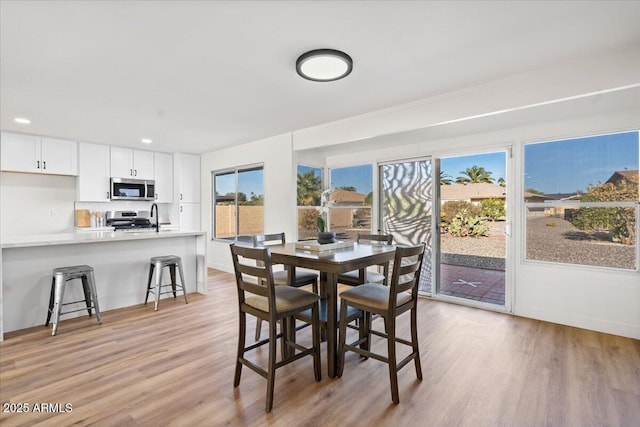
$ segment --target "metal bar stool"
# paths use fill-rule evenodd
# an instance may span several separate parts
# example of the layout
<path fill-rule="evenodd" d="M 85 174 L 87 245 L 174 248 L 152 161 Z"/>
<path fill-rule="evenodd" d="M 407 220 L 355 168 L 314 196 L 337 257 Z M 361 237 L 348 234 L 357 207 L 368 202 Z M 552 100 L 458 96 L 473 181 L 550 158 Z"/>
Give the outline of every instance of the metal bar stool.
<path fill-rule="evenodd" d="M 148 283 L 145 301 L 146 306 L 150 292 L 155 294 L 155 311 L 158 310 L 160 295 L 163 294 L 173 293 L 174 298 L 176 298 L 176 288 L 181 288 L 186 303 L 188 304 L 185 286 L 185 282 L 183 272 L 181 259 L 179 256 L 170 255 L 166 256 L 151 257 L 150 264 Z M 169 267 L 171 279 L 171 283 L 166 284 L 162 284 L 163 271 L 165 267 Z M 156 274 L 155 285 L 153 290 L 151 286 L 154 270 L 157 270 Z M 181 283 L 177 285 L 176 276 L 176 266 L 180 275 Z M 161 292 L 161 288 L 170 285 L 173 291 Z"/>
<path fill-rule="evenodd" d="M 87 265 L 74 266 L 55 268 L 53 272 L 48 312 L 47 318 L 45 326 L 49 325 L 53 313 L 53 325 L 52 336 L 56 335 L 60 318 L 61 315 L 84 310 L 85 308 L 78 309 L 62 312 L 62 306 L 80 303 L 83 301 L 81 300 L 65 303 L 63 303 L 66 282 L 75 279 L 81 279 L 84 293 L 84 300 L 89 316 L 92 316 L 92 310 L 94 308 L 98 324 L 101 324 L 101 320 L 96 288 L 93 268 Z"/>

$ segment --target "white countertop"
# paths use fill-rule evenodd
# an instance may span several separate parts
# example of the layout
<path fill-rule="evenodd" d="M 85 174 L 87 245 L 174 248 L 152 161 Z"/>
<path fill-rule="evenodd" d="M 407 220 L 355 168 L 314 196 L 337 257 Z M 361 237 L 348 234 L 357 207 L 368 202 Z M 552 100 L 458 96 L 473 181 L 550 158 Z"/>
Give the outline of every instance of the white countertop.
<path fill-rule="evenodd" d="M 31 247 L 44 246 L 108 242 L 149 239 L 168 238 L 205 235 L 206 231 L 195 231 L 163 230 L 161 228 L 160 232 L 152 231 L 140 231 L 136 230 L 118 231 L 79 232 L 36 235 L 3 236 L 1 243 L 2 249 L 9 248 Z"/>

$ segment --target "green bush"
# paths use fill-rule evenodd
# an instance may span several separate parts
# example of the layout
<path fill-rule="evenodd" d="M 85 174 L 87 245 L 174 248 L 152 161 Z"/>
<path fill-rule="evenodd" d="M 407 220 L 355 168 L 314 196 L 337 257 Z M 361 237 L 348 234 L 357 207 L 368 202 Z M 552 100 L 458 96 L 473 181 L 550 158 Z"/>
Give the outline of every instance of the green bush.
<path fill-rule="evenodd" d="M 443 204 L 441 208 L 441 221 L 447 224 L 453 221 L 454 218 L 459 215 L 476 217 L 481 215 L 481 207 L 465 201 L 448 201 Z"/>
<path fill-rule="evenodd" d="M 465 237 L 470 236 L 475 237 L 488 236 L 490 228 L 487 222 L 481 219 L 477 216 L 467 216 L 463 214 L 458 214 L 453 219 L 445 228 L 445 231 L 457 237 Z"/>
<path fill-rule="evenodd" d="M 481 213 L 482 217 L 488 218 L 494 221 L 499 218 L 506 216 L 505 201 L 501 199 L 492 198 L 490 199 L 485 199 L 480 202 L 481 206 Z"/>

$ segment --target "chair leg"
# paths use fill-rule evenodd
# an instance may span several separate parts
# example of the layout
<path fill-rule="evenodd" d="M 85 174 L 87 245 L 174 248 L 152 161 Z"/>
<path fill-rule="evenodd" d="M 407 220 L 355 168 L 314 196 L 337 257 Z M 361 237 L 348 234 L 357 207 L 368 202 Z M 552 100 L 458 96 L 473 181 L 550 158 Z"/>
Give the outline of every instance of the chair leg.
<path fill-rule="evenodd" d="M 312 287 L 313 293 L 318 294 L 319 294 L 318 284 L 318 280 L 316 279 L 315 279 L 312 284 Z"/>
<path fill-rule="evenodd" d="M 273 405 L 275 378 L 276 354 L 276 322 L 269 322 L 269 351 L 267 377 L 267 389 L 265 411 L 270 413 Z"/>
<path fill-rule="evenodd" d="M 46 328 L 49 325 L 53 311 L 54 306 L 55 286 L 55 277 L 53 277 L 52 280 L 51 284 L 50 297 L 48 310 L 47 319 L 45 325 Z"/>
<path fill-rule="evenodd" d="M 234 387 L 237 387 L 239 385 L 241 376 L 242 364 L 240 361 L 244 356 L 245 346 L 246 322 L 246 313 L 241 311 L 239 314 L 239 333 L 237 353 L 235 372 L 234 381 Z"/>
<path fill-rule="evenodd" d="M 321 371 L 320 348 L 320 331 L 319 308 L 318 303 L 315 303 L 312 309 L 312 336 L 313 346 L 315 350 L 313 354 L 314 366 L 314 372 L 316 381 L 321 381 Z"/>
<path fill-rule="evenodd" d="M 151 288 L 152 278 L 154 270 L 155 264 L 151 263 L 149 269 L 148 282 L 146 295 L 144 304 L 146 305 L 148 300 L 148 298 Z"/>
<path fill-rule="evenodd" d="M 366 337 L 366 340 L 361 344 L 360 348 L 365 350 L 370 351 L 371 337 L 372 320 L 372 316 L 371 312 L 366 312 L 366 310 L 363 314 L 363 319 L 361 319 L 362 326 L 360 326 L 359 331 L 360 338 Z M 366 356 L 361 356 L 365 361 L 369 358 Z"/>
<path fill-rule="evenodd" d="M 395 404 L 399 404 L 399 398 L 397 374 L 396 351 L 395 332 L 395 319 L 385 316 L 386 323 L 388 327 L 387 337 L 388 351 L 388 360 L 390 381 L 391 389 L 392 399 Z"/>
<path fill-rule="evenodd" d="M 343 300 L 340 305 L 340 313 L 339 332 L 338 355 L 337 367 L 336 371 L 336 375 L 339 379 L 341 377 L 343 372 L 345 360 L 345 356 L 346 348 L 345 350 L 346 337 L 347 315 L 347 310 L 348 304 Z"/>
<path fill-rule="evenodd" d="M 256 318 L 255 338 L 255 341 L 257 341 L 260 339 L 261 331 L 262 319 Z"/>
<path fill-rule="evenodd" d="M 417 306 L 414 306 L 411 311 L 411 328 L 412 346 L 413 350 L 416 373 L 418 379 L 421 380 L 423 379 L 421 365 L 419 350 L 417 328 Z"/>

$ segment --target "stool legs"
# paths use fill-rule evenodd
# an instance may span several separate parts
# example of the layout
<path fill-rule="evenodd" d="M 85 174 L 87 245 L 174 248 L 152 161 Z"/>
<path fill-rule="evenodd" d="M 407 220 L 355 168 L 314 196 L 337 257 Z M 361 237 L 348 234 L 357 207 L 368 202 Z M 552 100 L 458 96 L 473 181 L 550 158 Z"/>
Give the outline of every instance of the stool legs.
<path fill-rule="evenodd" d="M 160 296 L 161 292 L 163 276 L 165 267 L 168 267 L 171 281 L 171 287 L 174 298 L 177 298 L 177 288 L 181 286 L 185 303 L 189 304 L 186 293 L 185 282 L 181 260 L 179 259 L 175 259 L 170 262 L 160 260 L 163 257 L 158 257 L 158 259 L 152 259 L 150 265 L 147 288 L 145 299 L 145 304 L 147 304 L 150 291 L 155 293 L 155 299 L 154 310 L 157 311 L 159 307 Z M 181 284 L 178 286 L 176 274 L 176 270 L 177 268 L 180 278 Z M 152 285 L 154 270 L 155 272 L 155 280 L 152 291 Z"/>
<path fill-rule="evenodd" d="M 90 271 L 87 275 L 89 291 L 92 298 L 93 306 L 96 316 L 98 324 L 101 324 L 101 315 L 99 307 L 98 299 L 97 294 L 97 289 L 95 283 L 94 271 Z M 88 314 L 91 314 L 90 310 Z"/>
<path fill-rule="evenodd" d="M 156 269 L 155 295 L 156 299 L 155 300 L 155 311 L 159 310 L 158 309 L 160 297 L 163 272 L 163 267 L 162 262 L 157 262 L 155 267 Z"/>
<path fill-rule="evenodd" d="M 179 273 L 181 281 L 184 299 L 186 304 L 188 304 L 187 296 L 185 287 L 185 283 L 182 266 L 181 260 L 178 260 L 177 263 Z M 174 298 L 175 296 L 175 285 L 174 287 Z M 174 274 L 174 284 L 175 282 L 175 272 Z"/>
<path fill-rule="evenodd" d="M 52 336 L 55 336 L 57 332 L 62 303 L 64 295 L 65 286 L 66 282 L 63 273 L 56 273 L 54 278 L 55 282 L 55 292 L 53 312 L 53 323 Z"/>

